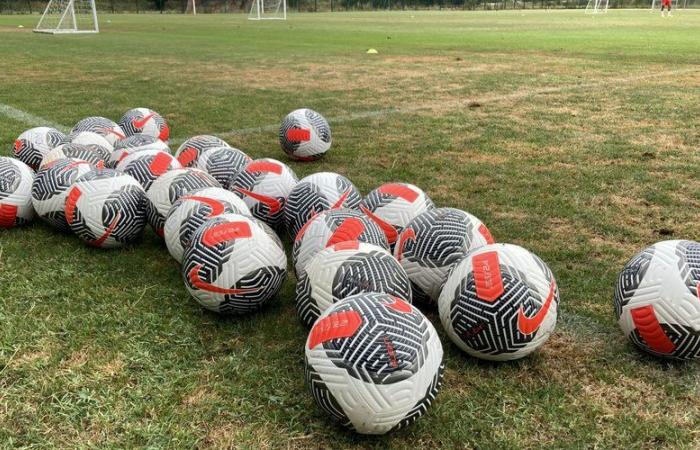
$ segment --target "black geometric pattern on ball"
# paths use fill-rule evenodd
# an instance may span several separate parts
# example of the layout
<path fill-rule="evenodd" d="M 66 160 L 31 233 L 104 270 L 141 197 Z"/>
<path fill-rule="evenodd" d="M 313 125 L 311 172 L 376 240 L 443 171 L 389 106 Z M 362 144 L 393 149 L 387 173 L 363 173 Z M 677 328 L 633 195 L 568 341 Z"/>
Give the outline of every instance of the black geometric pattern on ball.
<path fill-rule="evenodd" d="M 615 293 L 614 302 L 613 301 L 617 319 L 621 316 L 623 307 L 627 305 L 636 292 L 648 269 L 651 261 L 654 255 L 654 247 L 650 246 L 632 258 L 625 266 L 619 275 Z"/>
<path fill-rule="evenodd" d="M 441 388 L 444 374 L 444 362 L 439 367 L 438 371 L 435 375 L 423 398 L 407 413 L 406 417 L 390 430 L 395 431 L 408 426 L 413 423 L 426 413 L 428 408 L 435 400 Z"/>
<path fill-rule="evenodd" d="M 21 173 L 15 164 L 14 164 L 8 159 L 0 158 L 0 199 L 9 197 L 11 195 L 16 191 L 20 184 L 21 180 Z"/>

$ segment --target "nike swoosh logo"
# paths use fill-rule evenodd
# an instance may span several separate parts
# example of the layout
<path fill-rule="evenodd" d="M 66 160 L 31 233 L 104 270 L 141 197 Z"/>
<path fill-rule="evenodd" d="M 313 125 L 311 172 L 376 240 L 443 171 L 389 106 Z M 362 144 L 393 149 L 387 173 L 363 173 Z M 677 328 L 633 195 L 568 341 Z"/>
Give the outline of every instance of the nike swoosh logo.
<path fill-rule="evenodd" d="M 540 326 L 544 320 L 552 304 L 556 287 L 554 280 L 552 280 L 550 286 L 549 294 L 545 302 L 538 312 L 533 317 L 527 317 L 524 312 L 522 305 L 518 312 L 518 324 L 517 322 L 518 329 L 522 334 L 527 335 L 534 333 Z"/>
<path fill-rule="evenodd" d="M 244 289 L 228 288 L 224 288 L 216 286 L 201 279 L 199 275 L 199 271 L 202 267 L 202 265 L 198 264 L 189 271 L 188 275 L 188 279 L 191 285 L 197 289 L 215 293 L 224 294 L 237 295 L 255 292 L 260 288 L 248 288 Z"/>
<path fill-rule="evenodd" d="M 348 189 L 336 202 L 330 209 L 337 209 L 342 207 L 345 201 L 349 195 L 352 189 Z"/>
<path fill-rule="evenodd" d="M 207 217 L 207 218 L 211 218 L 222 214 L 225 210 L 225 206 L 220 202 L 214 199 L 206 197 L 200 196 L 185 196 L 180 198 L 183 200 L 191 200 L 200 202 L 205 204 L 210 207 L 211 211 Z"/>
<path fill-rule="evenodd" d="M 394 226 L 383 220 L 379 217 L 373 213 L 367 208 L 363 206 L 360 206 L 361 211 L 376 223 L 377 223 L 382 230 L 386 236 L 389 244 L 392 245 L 395 243 L 398 237 L 398 233 Z"/>
<path fill-rule="evenodd" d="M 403 231 L 399 237 L 397 256 L 397 260 L 401 262 L 403 255 L 404 247 L 407 241 L 411 240 L 415 241 L 416 237 L 415 233 L 412 228 L 408 228 Z"/>
<path fill-rule="evenodd" d="M 112 134 L 116 136 L 117 136 L 118 139 L 124 139 L 125 137 L 124 135 L 110 128 L 102 128 L 102 131 L 107 134 Z"/>
<path fill-rule="evenodd" d="M 269 216 L 273 215 L 279 211 L 280 211 L 282 206 L 280 201 L 276 198 L 256 193 L 251 191 L 236 187 L 235 190 L 260 202 L 268 206 L 269 210 L 268 215 Z"/>
<path fill-rule="evenodd" d="M 112 221 L 108 227 L 103 235 L 97 239 L 88 243 L 90 246 L 100 247 L 109 237 L 112 234 L 118 223 L 121 215 L 121 213 L 117 213 L 116 217 Z"/>
<path fill-rule="evenodd" d="M 147 123 L 154 115 L 154 113 L 150 113 L 145 116 L 140 120 L 136 119 L 136 118 L 132 120 L 132 125 L 136 128 L 140 129 L 144 127 Z"/>

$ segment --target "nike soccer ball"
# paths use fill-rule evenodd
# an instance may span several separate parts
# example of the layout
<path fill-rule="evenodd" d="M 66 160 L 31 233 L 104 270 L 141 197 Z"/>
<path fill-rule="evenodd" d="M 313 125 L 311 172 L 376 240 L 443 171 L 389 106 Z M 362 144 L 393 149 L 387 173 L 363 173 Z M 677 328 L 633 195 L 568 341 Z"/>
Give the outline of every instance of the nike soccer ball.
<path fill-rule="evenodd" d="M 174 202 L 187 193 L 199 188 L 210 187 L 221 187 L 215 179 L 205 172 L 197 169 L 187 168 L 181 168 L 168 171 L 156 179 L 151 185 L 147 192 L 148 201 L 147 206 L 147 212 L 148 222 L 156 233 L 163 238 L 163 231 L 165 219 Z"/>
<path fill-rule="evenodd" d="M 63 231 L 70 231 L 65 215 L 65 203 L 69 190 L 77 178 L 91 171 L 93 167 L 87 161 L 71 158 L 63 158 L 51 162 L 43 166 L 37 174 L 32 187 L 32 204 L 38 216 L 47 223 Z"/>
<path fill-rule="evenodd" d="M 71 131 L 71 134 L 79 132 L 87 131 L 96 133 L 102 136 L 113 146 L 115 145 L 117 141 L 125 138 L 125 133 L 119 125 L 112 120 L 102 117 L 97 116 L 83 119 L 76 124 Z"/>
<path fill-rule="evenodd" d="M 193 167 L 195 166 L 200 155 L 209 149 L 226 146 L 230 146 L 227 142 L 217 137 L 209 135 L 199 135 L 190 138 L 180 145 L 175 154 L 176 157 L 184 167 Z"/>
<path fill-rule="evenodd" d="M 359 206 L 360 210 L 377 223 L 386 234 L 388 242 L 393 247 L 397 241 L 398 236 L 411 220 L 420 214 L 435 207 L 430 198 L 419 188 L 411 184 L 403 183 L 387 183 L 370 192 L 362 201 Z"/>
<path fill-rule="evenodd" d="M 68 137 L 68 142 L 78 144 L 89 146 L 94 145 L 101 147 L 105 149 L 110 153 L 114 150 L 114 146 L 104 137 L 96 133 L 88 131 L 83 131 L 71 133 Z"/>
<path fill-rule="evenodd" d="M 298 109 L 286 116 L 282 123 L 279 133 L 279 138 L 282 149 L 287 155 L 293 159 L 304 161 L 309 161 L 321 158 L 329 149 L 331 145 L 331 130 L 329 125 L 325 118 L 313 110 L 307 109 Z"/>
<path fill-rule="evenodd" d="M 110 158 L 107 163 L 107 166 L 114 169 L 123 159 L 132 154 L 143 151 L 154 150 L 170 153 L 170 149 L 166 143 L 155 137 L 141 134 L 137 134 L 121 140 L 116 143 Z"/>
<path fill-rule="evenodd" d="M 133 177 L 111 169 L 94 169 L 78 178 L 68 192 L 65 205 L 65 217 L 70 227 L 77 236 L 90 246 L 105 248 L 119 247 L 137 240 L 141 237 L 146 221 L 146 195 L 142 187 Z"/>
<path fill-rule="evenodd" d="M 216 187 L 207 187 L 191 191 L 174 202 L 166 218 L 164 228 L 164 236 L 167 247 L 172 257 L 181 263 L 184 250 L 188 245 L 195 230 L 209 219 L 227 213 L 235 213 L 243 215 L 249 215 L 249 210 L 243 201 L 235 194 L 224 189 Z"/>
<path fill-rule="evenodd" d="M 134 177 L 142 186 L 147 191 L 154 181 L 161 175 L 170 170 L 183 168 L 177 160 L 169 153 L 158 150 L 144 150 L 129 155 L 120 161 L 116 169 Z"/>
<path fill-rule="evenodd" d="M 253 216 L 263 221 L 273 228 L 277 228 L 283 223 L 283 212 L 287 197 L 298 182 L 296 175 L 288 166 L 274 159 L 259 159 L 248 162 L 243 169 L 231 178 L 228 188 L 240 196 L 248 207 Z"/>
<path fill-rule="evenodd" d="M 278 292 L 285 278 L 287 261 L 283 247 L 277 238 L 267 230 L 265 225 L 255 219 L 238 214 L 225 214 L 210 219 L 197 229 L 185 251 L 183 261 L 183 275 L 187 289 L 194 298 L 205 308 L 223 314 L 242 314 L 255 311 Z"/>
<path fill-rule="evenodd" d="M 499 361 L 519 359 L 531 353 L 546 342 L 555 327 L 558 313 L 559 294 L 556 282 L 550 269 L 539 257 L 519 246 L 508 244 L 491 244 L 473 251 L 455 266 L 447 280 L 438 301 L 440 317 L 447 334 L 458 347 L 469 354 L 479 358 Z"/>
<path fill-rule="evenodd" d="M 440 294 L 442 286 L 450 269 L 471 250 L 494 242 L 488 228 L 478 219 L 469 213 L 453 208 L 439 208 L 424 212 L 412 220 L 400 234 L 394 250 L 394 255 L 406 271 L 412 283 L 414 299 L 426 302 L 435 302 Z"/>
<path fill-rule="evenodd" d="M 82 160 L 87 162 L 97 168 L 103 168 L 111 155 L 108 149 L 94 144 L 86 145 L 74 143 L 69 143 L 60 145 L 46 154 L 42 160 L 40 167 L 45 167 L 49 164 L 60 159 L 71 158 Z"/>
<path fill-rule="evenodd" d="M 132 136 L 136 134 L 142 134 L 152 136 L 157 138 L 164 142 L 168 141 L 170 133 L 169 128 L 164 118 L 156 112 L 147 108 L 135 108 L 126 112 L 119 121 L 119 125 L 124 131 L 126 136 Z"/>
<path fill-rule="evenodd" d="M 297 235 L 293 244 L 292 254 L 295 272 L 298 277 L 302 274 L 306 266 L 316 254 L 325 248 L 345 241 L 358 241 L 373 244 L 388 250 L 389 247 L 384 234 L 378 225 L 358 211 L 346 209 L 337 209 L 322 212 L 307 222 Z"/>
<path fill-rule="evenodd" d="M 296 305 L 299 316 L 303 324 L 310 327 L 325 310 L 335 303 L 352 295 L 364 292 L 386 293 L 410 303 L 412 299 L 410 282 L 405 272 L 398 262 L 382 247 L 357 241 L 346 241 L 326 248 L 314 256 L 299 279 L 296 290 Z"/>
<path fill-rule="evenodd" d="M 194 167 L 203 170 L 213 176 L 224 188 L 228 188 L 229 181 L 233 175 L 240 171 L 251 159 L 249 156 L 240 150 L 228 146 L 224 147 L 217 147 L 208 149 L 200 155 Z"/>
<path fill-rule="evenodd" d="M 622 331 L 636 347 L 655 356 L 687 360 L 700 358 L 700 243 L 686 240 L 673 240 L 659 242 L 647 248 L 632 258 L 626 265 L 619 276 L 614 301 L 615 313 Z"/>
<path fill-rule="evenodd" d="M 31 191 L 35 175 L 31 168 L 23 162 L 13 158 L 5 157 L 0 157 L 0 228 L 10 228 L 30 222 L 34 216 Z"/>
<path fill-rule="evenodd" d="M 422 416 L 434 402 L 442 383 L 443 367 L 443 350 L 437 332 L 431 323 L 417 308 L 398 298 L 384 293 L 362 293 L 347 298 L 328 308 L 313 325 L 305 344 L 305 372 L 307 383 L 317 403 L 331 418 L 361 434 L 382 434 L 408 426 Z"/>
<path fill-rule="evenodd" d="M 331 209 L 344 208 L 356 209 L 359 205 L 361 198 L 359 190 L 344 176 L 330 172 L 323 172 L 310 175 L 304 178 L 293 188 L 288 197 L 284 210 L 284 219 L 290 237 L 294 238 L 306 222 L 320 212 Z"/>
<path fill-rule="evenodd" d="M 34 170 L 38 169 L 44 156 L 56 147 L 67 142 L 67 136 L 54 128 L 46 127 L 36 127 L 28 130 L 21 134 L 15 141 L 13 151 L 13 156 L 27 165 Z"/>

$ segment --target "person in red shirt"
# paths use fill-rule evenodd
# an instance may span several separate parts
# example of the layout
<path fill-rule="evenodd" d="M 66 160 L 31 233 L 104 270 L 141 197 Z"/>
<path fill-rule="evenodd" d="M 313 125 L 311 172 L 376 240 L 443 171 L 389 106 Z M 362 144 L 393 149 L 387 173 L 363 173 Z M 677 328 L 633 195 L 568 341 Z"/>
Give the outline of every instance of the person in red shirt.
<path fill-rule="evenodd" d="M 670 18 L 671 14 L 671 0 L 662 0 L 661 3 L 661 12 L 662 18 L 664 15 L 664 8 L 666 8 L 668 12 L 668 15 Z"/>

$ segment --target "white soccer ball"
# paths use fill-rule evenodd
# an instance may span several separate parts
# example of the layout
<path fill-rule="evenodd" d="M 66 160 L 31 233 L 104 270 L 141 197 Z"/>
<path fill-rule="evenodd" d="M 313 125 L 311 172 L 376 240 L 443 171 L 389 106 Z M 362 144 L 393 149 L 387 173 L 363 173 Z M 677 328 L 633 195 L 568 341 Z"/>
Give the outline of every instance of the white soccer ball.
<path fill-rule="evenodd" d="M 433 201 L 419 188 L 409 183 L 385 183 L 369 193 L 360 204 L 359 209 L 378 224 L 386 234 L 388 242 L 393 248 L 400 234 L 410 221 L 420 214 L 435 207 Z"/>
<path fill-rule="evenodd" d="M 210 219 L 197 229 L 185 251 L 183 259 L 183 275 L 186 287 L 195 300 L 208 310 L 224 314 L 243 314 L 257 310 L 280 290 L 286 275 L 287 258 L 280 241 L 260 222 L 252 218 L 238 214 L 224 214 Z"/>
<path fill-rule="evenodd" d="M 263 221 L 273 228 L 279 228 L 283 222 L 283 213 L 287 198 L 298 182 L 296 174 L 285 164 L 273 159 L 258 159 L 249 162 L 235 175 L 231 178 L 228 189 L 239 195 L 248 207 L 253 216 Z"/>
<path fill-rule="evenodd" d="M 549 267 L 536 255 L 518 246 L 510 244 L 491 244 L 472 251 L 452 270 L 444 286 L 438 302 L 440 317 L 447 334 L 458 347 L 472 356 L 489 360 L 502 361 L 522 358 L 543 345 L 548 339 L 555 327 L 558 313 L 559 293 L 555 279 Z"/>
<path fill-rule="evenodd" d="M 123 159 L 132 154 L 143 151 L 157 150 L 170 154 L 170 149 L 166 143 L 155 137 L 141 134 L 135 134 L 119 141 L 115 144 L 114 149 L 106 165 L 111 168 L 115 168 Z"/>
<path fill-rule="evenodd" d="M 65 134 L 51 127 L 36 127 L 28 130 L 24 132 L 15 140 L 13 150 L 13 156 L 27 165 L 34 170 L 38 169 L 45 155 L 57 146 L 69 142 Z"/>
<path fill-rule="evenodd" d="M 230 179 L 242 169 L 246 164 L 252 160 L 249 156 L 240 150 L 232 147 L 224 146 L 210 148 L 200 154 L 195 165 L 196 168 L 203 170 L 211 175 L 220 183 L 223 188 L 228 189 Z"/>
<path fill-rule="evenodd" d="M 148 190 L 152 184 L 158 177 L 171 170 L 182 168 L 181 164 L 169 153 L 159 150 L 144 150 L 133 153 L 122 159 L 117 166 L 116 169 L 134 177 L 142 186 L 144 190 Z"/>
<path fill-rule="evenodd" d="M 6 157 L 0 157 L 0 229 L 5 228 L 12 228 L 16 226 L 23 225 L 31 221 L 34 216 L 31 191 L 35 175 L 29 166 L 18 159 Z"/>
<path fill-rule="evenodd" d="M 169 170 L 156 179 L 151 185 L 147 192 L 148 201 L 147 206 L 147 213 L 148 221 L 153 229 L 160 237 L 164 237 L 164 230 L 165 218 L 173 205 L 180 197 L 193 190 L 206 187 L 222 187 L 215 179 L 205 172 L 198 169 L 187 168 Z"/>
<path fill-rule="evenodd" d="M 414 218 L 400 234 L 394 249 L 394 255 L 406 271 L 412 283 L 414 300 L 428 302 L 436 302 L 450 269 L 471 250 L 494 242 L 488 228 L 477 218 L 470 214 L 455 208 L 439 208 L 426 211 Z"/>
<path fill-rule="evenodd" d="M 306 266 L 317 253 L 330 246 L 347 241 L 358 241 L 373 244 L 388 250 L 389 246 L 384 234 L 378 225 L 358 211 L 347 209 L 335 209 L 325 211 L 317 215 L 307 222 L 297 235 L 294 241 L 292 250 L 293 264 L 297 278 L 303 273 Z"/>
<path fill-rule="evenodd" d="M 348 428 L 363 434 L 382 434 L 408 426 L 424 414 L 434 401 L 442 384 L 443 368 L 443 350 L 437 332 L 431 323 L 417 308 L 398 298 L 382 293 L 362 293 L 347 298 L 328 308 L 313 325 L 305 344 L 305 372 L 307 383 L 318 405 L 332 418 Z"/>
<path fill-rule="evenodd" d="M 72 158 L 64 158 L 55 160 L 45 165 L 38 171 L 32 187 L 32 204 L 38 216 L 47 223 L 63 231 L 71 231 L 65 216 L 65 202 L 70 188 L 77 179 L 93 169 L 92 165 L 86 161 Z"/>
<path fill-rule="evenodd" d="M 101 168 L 105 167 L 106 163 L 110 156 L 110 152 L 105 148 L 94 144 L 86 145 L 74 143 L 61 144 L 46 154 L 41 161 L 40 168 L 45 167 L 55 161 L 62 159 L 71 158 L 85 161 L 97 168 Z"/>
<path fill-rule="evenodd" d="M 176 157 L 184 167 L 194 167 L 200 155 L 209 149 L 225 146 L 231 147 L 227 142 L 215 136 L 207 135 L 198 135 L 188 139 L 180 145 L 175 154 Z"/>
<path fill-rule="evenodd" d="M 96 133 L 88 131 L 83 131 L 79 132 L 75 132 L 68 135 L 68 142 L 78 144 L 89 146 L 94 145 L 104 148 L 111 153 L 114 149 L 114 145 L 104 137 Z"/>
<path fill-rule="evenodd" d="M 300 278 L 296 288 L 296 306 L 298 314 L 303 324 L 310 327 L 327 308 L 349 296 L 364 292 L 386 293 L 410 303 L 412 302 L 411 286 L 407 275 L 401 266 L 385 248 L 357 241 L 345 241 L 323 249 L 312 258 Z"/>
<path fill-rule="evenodd" d="M 103 117 L 95 116 L 93 117 L 88 117 L 79 121 L 71 130 L 71 134 L 79 132 L 87 131 L 96 133 L 102 136 L 113 146 L 115 145 L 117 141 L 125 138 L 125 133 L 119 125 L 113 121 Z"/>
<path fill-rule="evenodd" d="M 184 250 L 188 245 L 195 230 L 209 219 L 223 214 L 234 213 L 245 215 L 251 214 L 245 203 L 237 195 L 222 188 L 214 187 L 206 187 L 191 191 L 174 202 L 166 218 L 164 228 L 164 236 L 167 247 L 172 257 L 181 263 Z"/>
<path fill-rule="evenodd" d="M 345 208 L 356 209 L 359 205 L 361 198 L 360 192 L 349 179 L 336 173 L 328 172 L 320 172 L 308 176 L 299 181 L 289 194 L 284 210 L 284 218 L 286 227 L 290 237 L 294 239 L 306 222 L 320 212 L 331 209 Z"/>
<path fill-rule="evenodd" d="M 293 159 L 303 161 L 309 161 L 321 158 L 330 148 L 332 141 L 331 130 L 329 125 L 325 118 L 318 113 L 310 109 L 299 109 L 292 112 L 286 116 L 281 125 L 279 133 L 279 138 L 282 149 L 287 155 Z"/>
<path fill-rule="evenodd" d="M 636 347 L 650 354 L 661 357 L 687 360 L 700 358 L 700 243 L 687 240 L 671 240 L 659 242 L 647 248 L 632 258 L 625 266 L 619 276 L 614 301 L 615 313 L 622 331 Z"/>
<path fill-rule="evenodd" d="M 133 177 L 111 169 L 93 169 L 77 179 L 68 192 L 65 204 L 65 217 L 70 227 L 77 236 L 90 246 L 105 248 L 119 247 L 137 240 L 141 237 L 146 221 L 146 195 L 142 187 Z"/>
<path fill-rule="evenodd" d="M 164 118 L 156 112 L 147 108 L 135 108 L 126 112 L 119 121 L 119 125 L 124 131 L 127 136 L 132 136 L 136 134 L 142 134 L 152 136 L 159 139 L 164 142 L 168 141 L 170 134 L 170 130 Z"/>

